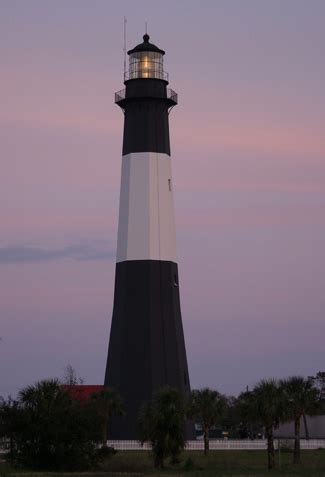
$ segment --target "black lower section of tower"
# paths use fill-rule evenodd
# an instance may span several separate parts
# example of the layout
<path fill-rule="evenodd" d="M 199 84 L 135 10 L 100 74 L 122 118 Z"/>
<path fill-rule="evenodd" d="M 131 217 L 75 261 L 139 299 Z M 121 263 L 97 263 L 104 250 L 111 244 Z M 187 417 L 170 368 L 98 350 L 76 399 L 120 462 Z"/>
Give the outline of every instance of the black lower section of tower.
<path fill-rule="evenodd" d="M 177 263 L 152 260 L 137 260 L 118 263 L 116 267 L 115 290 L 114 304 L 105 381 L 105 385 L 118 390 L 124 402 L 125 418 L 113 418 L 109 432 L 111 439 L 137 439 L 137 421 L 140 408 L 144 403 L 152 398 L 154 392 L 165 386 L 169 386 L 179 389 L 185 397 L 189 395 L 190 387 L 180 306 Z M 186 438 L 193 438 L 193 428 L 187 425 Z"/>

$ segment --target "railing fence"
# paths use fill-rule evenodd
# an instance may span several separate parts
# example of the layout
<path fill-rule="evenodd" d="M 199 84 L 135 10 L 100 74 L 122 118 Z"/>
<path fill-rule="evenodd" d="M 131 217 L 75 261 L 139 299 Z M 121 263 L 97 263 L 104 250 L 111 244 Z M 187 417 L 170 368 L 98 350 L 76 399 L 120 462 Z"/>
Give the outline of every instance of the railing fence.
<path fill-rule="evenodd" d="M 171 100 L 177 103 L 178 99 L 178 95 L 175 91 L 170 88 L 166 88 L 166 98 Z M 114 94 L 115 98 L 115 103 L 118 103 L 126 99 L 126 90 L 125 88 L 119 91 Z"/>
<path fill-rule="evenodd" d="M 209 442 L 209 446 L 211 450 L 262 450 L 267 448 L 267 442 L 265 439 L 257 440 L 220 440 L 211 439 Z M 109 440 L 107 444 L 118 450 L 150 450 L 152 446 L 148 443 L 142 444 L 136 440 Z M 311 440 L 300 439 L 301 449 L 309 450 L 316 449 L 325 448 L 325 439 L 309 439 Z M 203 440 L 190 440 L 192 441 L 187 441 L 185 450 L 204 450 L 204 444 Z M 282 439 L 280 443 L 281 448 L 293 446 L 293 439 Z M 278 444 L 279 440 L 275 438 L 274 443 L 275 449 L 278 449 Z"/>

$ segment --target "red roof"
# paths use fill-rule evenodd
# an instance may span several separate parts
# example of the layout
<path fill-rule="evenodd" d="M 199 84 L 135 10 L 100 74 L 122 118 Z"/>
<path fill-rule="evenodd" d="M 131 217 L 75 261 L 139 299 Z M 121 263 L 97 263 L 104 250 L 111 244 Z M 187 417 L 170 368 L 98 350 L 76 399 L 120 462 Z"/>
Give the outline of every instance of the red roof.
<path fill-rule="evenodd" d="M 66 390 L 72 399 L 81 400 L 85 400 L 87 399 L 94 393 L 102 391 L 105 387 L 102 385 L 62 385 L 62 388 Z"/>

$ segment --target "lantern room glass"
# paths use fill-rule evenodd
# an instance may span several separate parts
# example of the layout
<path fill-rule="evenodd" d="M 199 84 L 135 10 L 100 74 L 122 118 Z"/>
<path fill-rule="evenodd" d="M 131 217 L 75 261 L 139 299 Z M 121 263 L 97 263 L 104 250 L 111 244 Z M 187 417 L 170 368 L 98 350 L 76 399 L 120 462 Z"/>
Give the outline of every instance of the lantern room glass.
<path fill-rule="evenodd" d="M 146 78 L 164 79 L 163 64 L 163 56 L 160 52 L 145 51 L 141 51 L 130 54 L 129 61 L 129 79 Z"/>

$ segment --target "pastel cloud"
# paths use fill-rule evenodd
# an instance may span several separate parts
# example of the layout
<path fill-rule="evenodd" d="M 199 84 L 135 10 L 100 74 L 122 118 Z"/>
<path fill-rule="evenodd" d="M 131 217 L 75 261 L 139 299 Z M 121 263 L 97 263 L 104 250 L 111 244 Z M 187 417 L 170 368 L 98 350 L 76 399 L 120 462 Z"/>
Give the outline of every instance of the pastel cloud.
<path fill-rule="evenodd" d="M 21 263 L 38 263 L 66 259 L 71 259 L 84 261 L 93 260 L 112 260 L 115 256 L 115 250 L 112 249 L 103 241 L 71 244 L 61 247 L 40 247 L 28 245 L 14 245 L 0 246 L 0 265 L 16 264 Z"/>

